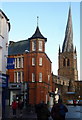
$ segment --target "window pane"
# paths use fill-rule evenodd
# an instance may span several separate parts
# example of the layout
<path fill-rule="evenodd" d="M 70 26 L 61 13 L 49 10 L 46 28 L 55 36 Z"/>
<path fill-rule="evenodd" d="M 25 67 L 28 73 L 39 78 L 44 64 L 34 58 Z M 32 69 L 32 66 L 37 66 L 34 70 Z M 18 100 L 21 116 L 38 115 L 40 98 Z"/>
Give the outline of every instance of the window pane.
<path fill-rule="evenodd" d="M 17 72 L 14 72 L 14 82 L 17 82 Z"/>
<path fill-rule="evenodd" d="M 32 66 L 35 66 L 35 58 L 32 58 Z"/>
<path fill-rule="evenodd" d="M 39 51 L 42 51 L 42 41 L 39 41 Z"/>
<path fill-rule="evenodd" d="M 23 70 L 21 73 L 21 82 L 23 82 L 24 76 Z"/>
<path fill-rule="evenodd" d="M 24 62 L 24 58 L 22 56 L 21 61 L 21 66 L 23 69 Z"/>
<path fill-rule="evenodd" d="M 17 82 L 20 82 L 20 72 L 17 72 Z"/>
<path fill-rule="evenodd" d="M 36 74 L 32 73 L 32 82 L 35 82 L 35 75 Z"/>
<path fill-rule="evenodd" d="M 19 58 L 19 69 L 21 66 L 21 58 Z"/>
<path fill-rule="evenodd" d="M 39 58 L 39 65 L 42 66 L 42 58 Z"/>
<path fill-rule="evenodd" d="M 32 41 L 32 51 L 35 51 L 36 49 L 36 41 Z"/>
<path fill-rule="evenodd" d="M 39 73 L 39 82 L 42 82 L 42 73 Z"/>

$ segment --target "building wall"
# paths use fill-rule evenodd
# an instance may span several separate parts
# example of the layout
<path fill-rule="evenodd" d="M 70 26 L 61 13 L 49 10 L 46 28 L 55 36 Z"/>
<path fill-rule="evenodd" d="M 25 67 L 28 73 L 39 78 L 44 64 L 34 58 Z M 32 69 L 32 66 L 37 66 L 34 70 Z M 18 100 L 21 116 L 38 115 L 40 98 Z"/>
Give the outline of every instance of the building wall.
<path fill-rule="evenodd" d="M 23 66 L 23 68 L 19 68 L 11 69 L 8 70 L 8 73 L 10 77 L 9 76 L 9 81 L 10 83 L 14 83 L 17 82 L 15 79 L 14 73 L 16 72 L 23 71 L 24 74 L 22 83 L 28 83 L 29 89 L 29 103 L 32 104 L 37 104 L 41 102 L 42 101 L 43 101 L 47 102 L 49 99 L 49 91 L 52 91 L 52 79 L 51 66 L 51 62 L 46 54 L 42 52 L 39 53 L 38 51 L 38 53 L 34 52 L 30 52 L 28 53 L 24 53 L 22 56 L 21 54 L 19 55 L 8 56 L 11 58 L 15 58 L 15 59 L 23 57 L 24 58 L 23 63 L 24 61 Z M 39 73 L 42 73 L 42 80 L 40 83 L 39 78 Z M 35 79 L 33 83 L 32 79 L 32 73 L 36 74 L 35 75 Z M 35 65 L 32 65 L 32 58 L 35 58 Z M 39 65 L 39 58 L 42 58 L 42 65 Z M 18 83 L 21 83 L 21 79 L 20 82 Z M 16 93 L 17 95 L 17 92 Z"/>
<path fill-rule="evenodd" d="M 45 53 L 41 53 L 31 52 L 27 54 L 25 54 L 24 65 L 24 72 L 25 70 L 24 74 L 25 72 L 24 77 L 26 82 L 27 80 L 29 83 L 29 97 L 30 101 L 29 102 L 34 104 L 36 103 L 40 103 L 38 102 L 45 101 L 46 103 L 46 97 L 47 95 L 49 99 L 48 91 L 52 91 L 52 81 L 51 66 L 51 62 L 48 57 L 47 57 Z M 42 82 L 39 81 L 39 73 L 42 73 Z M 35 79 L 33 83 L 32 81 L 32 73 L 36 74 L 35 75 Z M 32 66 L 32 58 L 35 58 L 35 65 Z M 39 58 L 42 58 L 42 66 L 39 65 Z M 51 78 L 48 78 L 48 74 L 49 76 Z M 49 81 L 47 80 L 50 79 Z"/>
<path fill-rule="evenodd" d="M 77 56 L 75 52 L 63 52 L 65 53 L 60 53 L 59 56 L 59 62 L 58 60 L 59 64 L 58 75 L 61 76 L 65 77 L 65 78 L 69 79 L 70 84 L 69 85 L 69 91 L 75 91 L 75 87 L 74 82 L 76 80 L 78 80 L 78 76 L 77 65 Z M 69 65 L 67 65 L 67 61 L 69 60 Z"/>
<path fill-rule="evenodd" d="M 8 52 L 8 40 L 9 26 L 9 22 L 7 18 L 5 17 L 5 13 L 4 15 L 0 10 L 0 71 L 5 74 L 6 74 L 7 58 Z"/>

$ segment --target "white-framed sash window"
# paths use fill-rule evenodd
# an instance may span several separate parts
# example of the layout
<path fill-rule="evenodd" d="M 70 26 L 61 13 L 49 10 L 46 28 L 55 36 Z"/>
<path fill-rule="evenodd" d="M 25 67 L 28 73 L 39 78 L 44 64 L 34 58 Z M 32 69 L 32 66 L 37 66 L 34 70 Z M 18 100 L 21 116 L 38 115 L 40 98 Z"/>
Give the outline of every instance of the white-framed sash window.
<path fill-rule="evenodd" d="M 42 51 L 42 41 L 39 41 L 39 51 Z"/>
<path fill-rule="evenodd" d="M 32 58 L 32 66 L 35 66 L 35 58 Z"/>
<path fill-rule="evenodd" d="M 42 82 L 42 73 L 39 73 L 39 82 Z"/>
<path fill-rule="evenodd" d="M 36 41 L 34 41 L 36 40 L 32 41 L 32 51 L 35 51 L 36 49 Z"/>
<path fill-rule="evenodd" d="M 42 58 L 40 56 L 39 61 L 39 66 L 42 66 Z"/>
<path fill-rule="evenodd" d="M 32 73 L 32 82 L 35 82 L 35 75 L 36 74 Z"/>

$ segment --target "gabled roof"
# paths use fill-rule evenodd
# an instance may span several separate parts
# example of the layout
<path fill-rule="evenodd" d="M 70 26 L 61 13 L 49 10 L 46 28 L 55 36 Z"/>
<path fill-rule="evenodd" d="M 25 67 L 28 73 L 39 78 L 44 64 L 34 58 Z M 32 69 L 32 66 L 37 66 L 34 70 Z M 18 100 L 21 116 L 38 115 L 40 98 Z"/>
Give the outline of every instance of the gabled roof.
<path fill-rule="evenodd" d="M 32 37 L 29 38 L 29 40 L 37 38 L 45 39 L 45 43 L 47 40 L 48 39 L 44 37 L 41 33 L 38 26 L 37 27 L 35 32 L 32 36 Z"/>
<path fill-rule="evenodd" d="M 15 55 L 22 54 L 26 51 L 25 50 L 29 51 L 30 49 L 30 45 L 29 40 L 21 40 L 23 41 L 13 42 L 13 43 L 9 45 L 8 50 L 8 55 Z"/>

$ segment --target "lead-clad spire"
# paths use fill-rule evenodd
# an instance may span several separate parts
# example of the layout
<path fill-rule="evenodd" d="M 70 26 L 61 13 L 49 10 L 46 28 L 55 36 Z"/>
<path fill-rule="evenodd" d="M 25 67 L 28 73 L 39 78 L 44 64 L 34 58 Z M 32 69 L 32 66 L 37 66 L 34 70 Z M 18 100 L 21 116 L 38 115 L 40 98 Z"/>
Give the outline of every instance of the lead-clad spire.
<path fill-rule="evenodd" d="M 73 50 L 73 35 L 72 22 L 71 10 L 71 6 L 70 5 L 69 10 L 68 19 L 65 33 L 65 38 L 63 43 L 62 52 L 72 52 Z"/>

